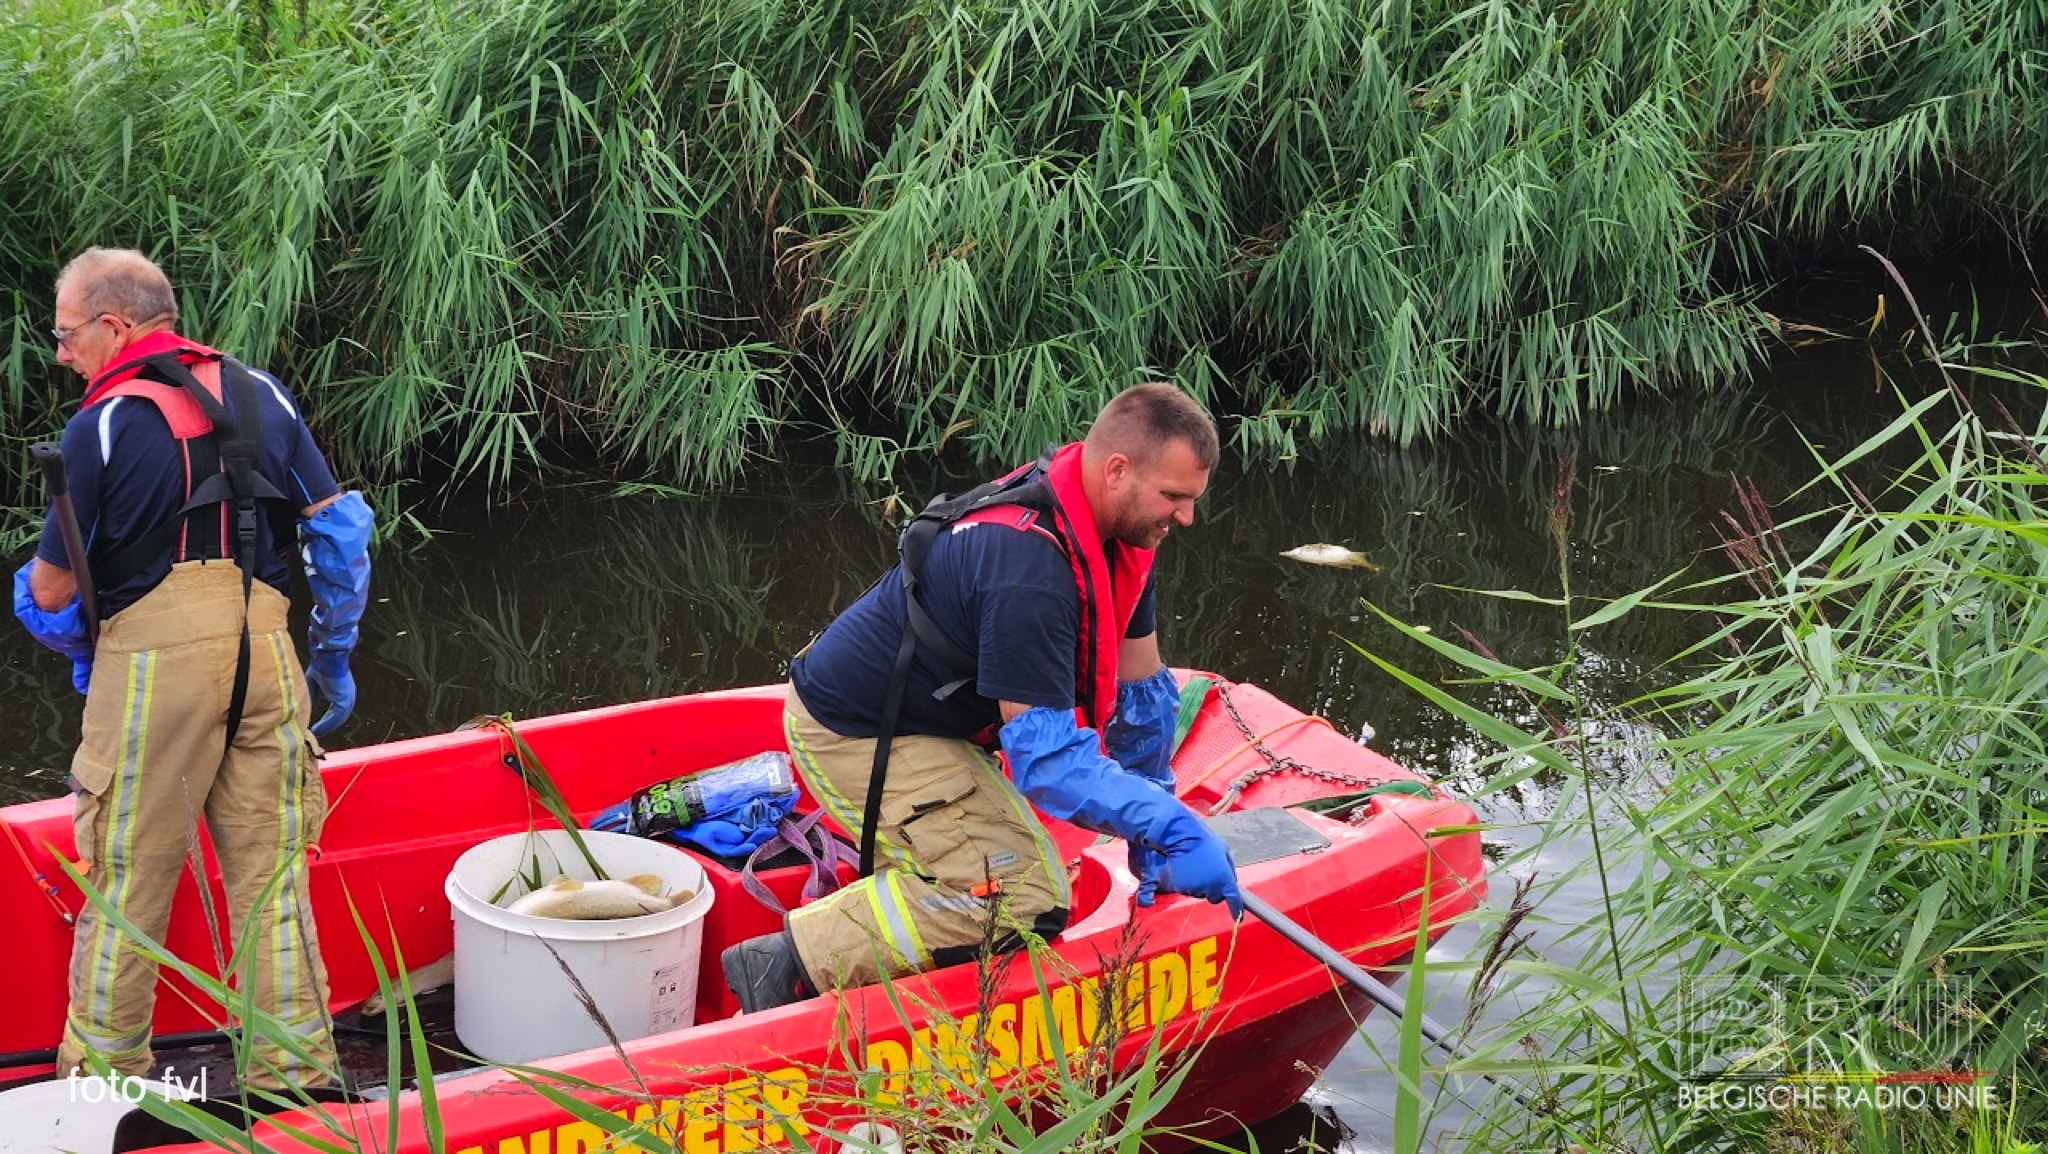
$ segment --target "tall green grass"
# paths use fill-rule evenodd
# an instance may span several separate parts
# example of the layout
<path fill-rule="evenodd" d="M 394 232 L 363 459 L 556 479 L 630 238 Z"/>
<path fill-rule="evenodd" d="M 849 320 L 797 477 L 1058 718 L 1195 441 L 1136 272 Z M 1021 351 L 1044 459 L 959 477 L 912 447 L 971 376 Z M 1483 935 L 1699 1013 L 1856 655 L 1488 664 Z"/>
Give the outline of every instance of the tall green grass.
<path fill-rule="evenodd" d="M 1543 1117 L 1504 1103 L 1480 1122 L 1473 1149 L 1520 1149 L 1561 1129 L 1593 1149 L 2020 1150 L 2019 1138 L 2048 1128 L 2042 1060 L 2048 997 L 2039 960 L 2048 935 L 2048 594 L 2048 381 L 1997 374 L 2032 394 L 2030 426 L 1973 410 L 1962 388 L 1916 403 L 1873 440 L 1823 462 L 1811 492 L 1770 497 L 1744 486 L 1725 521 L 1726 576 L 1676 592 L 1650 590 L 1596 605 L 1554 596 L 1571 639 L 1640 613 L 1679 612 L 1703 621 L 1705 639 L 1677 661 L 1690 675 L 1605 717 L 1585 707 L 1569 663 L 1519 670 L 1406 625 L 1401 630 L 1466 668 L 1473 684 L 1455 690 L 1406 674 L 1407 680 L 1497 745 L 1491 791 L 1542 784 L 1558 802 L 1510 872 L 1544 867 L 1532 903 L 1543 946 L 1493 968 L 1510 975 L 1488 994 L 1530 1007 L 1511 1022 L 1556 1110 Z M 1858 1075 L 1988 1071 L 1995 1109 L 1684 1106 L 1712 1073 Z M 1523 703 L 1510 718 L 1467 701 L 1504 696 Z M 1821 511 L 1782 519 L 1773 508 L 1829 497 Z"/>
<path fill-rule="evenodd" d="M 1749 302 L 1782 247 L 1818 237 L 2038 232 L 2048 171 L 2039 65 L 2048 12 L 1995 0 L 1813 5 L 1728 0 L 1330 4 L 1320 0 L 1051 0 L 1036 4 L 520 0 L 488 6 L 337 0 L 294 6 L 149 0 L 106 10 L 75 0 L 28 0 L 0 29 L 0 273 L 18 320 L 0 339 L 0 408 L 15 439 L 52 427 L 65 396 L 41 349 L 51 270 L 84 243 L 138 244 L 164 259 L 187 298 L 191 331 L 287 374 L 304 390 L 347 470 L 372 478 L 469 476 L 501 487 L 572 459 L 688 486 L 732 484 L 795 422 L 837 440 L 843 464 L 871 474 L 950 441 L 1008 460 L 1072 432 L 1112 390 L 1147 376 L 1173 377 L 1228 415 L 1240 451 L 1281 458 L 1359 434 L 1430 439 L 1475 412 L 1569 424 L 1636 389 L 1708 389 L 1744 375 L 1770 324 Z"/>

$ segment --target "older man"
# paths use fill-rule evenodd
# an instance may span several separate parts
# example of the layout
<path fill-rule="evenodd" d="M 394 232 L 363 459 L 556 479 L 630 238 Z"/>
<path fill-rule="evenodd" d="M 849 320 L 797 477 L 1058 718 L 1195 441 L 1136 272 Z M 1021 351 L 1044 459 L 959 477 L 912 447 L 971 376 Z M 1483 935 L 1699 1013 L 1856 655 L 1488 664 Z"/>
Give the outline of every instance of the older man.
<path fill-rule="evenodd" d="M 1173 794 L 1169 758 L 1178 694 L 1159 656 L 1151 565 L 1154 552 L 1174 529 L 1190 525 L 1219 453 L 1215 427 L 1200 405 L 1171 385 L 1148 383 L 1118 394 L 1099 414 L 1085 440 L 1054 451 L 1041 463 L 926 510 L 905 534 L 901 561 L 794 660 L 785 723 L 790 752 L 811 790 L 845 827 L 863 836 L 863 867 L 879 866 L 855 885 L 791 913 L 786 931 L 738 943 L 722 955 L 725 976 L 749 1012 L 812 994 L 969 959 L 987 947 L 1013 949 L 1031 932 L 1049 938 L 1065 928 L 1071 902 L 1065 865 L 1032 808 L 1127 840 L 1144 905 L 1162 890 L 1241 906 L 1229 850 Z M 998 745 L 1009 760 L 1007 779 L 993 756 Z"/>
<path fill-rule="evenodd" d="M 73 659 L 75 687 L 86 694 L 81 744 L 74 757 L 76 845 L 90 883 L 126 921 L 161 941 L 176 885 L 203 816 L 220 859 L 238 937 L 255 947 L 238 958 L 233 980 L 284 1028 L 254 1046 L 248 1081 L 255 1086 L 317 1085 L 335 1078 L 326 978 L 308 898 L 306 853 L 326 814 L 315 738 L 345 720 L 356 696 L 348 665 L 366 595 L 371 513 L 358 492 L 341 493 L 288 391 L 274 378 L 176 333 L 177 299 L 163 271 L 139 252 L 93 248 L 68 263 L 56 283 L 56 358 L 85 379 L 84 403 L 63 432 L 62 451 L 86 558 L 70 557 L 53 507 L 35 558 L 16 575 L 15 613 L 39 640 Z M 79 918 L 70 973 L 71 997 L 57 1066 L 65 1072 L 95 1054 L 122 1075 L 149 1071 L 156 966 L 98 908 L 89 905 Z M 311 676 L 330 706 L 313 726 L 307 680 L 286 630 L 291 549 L 300 540 L 314 595 Z M 80 572 L 90 574 L 100 615 L 96 643 L 78 597 Z"/>

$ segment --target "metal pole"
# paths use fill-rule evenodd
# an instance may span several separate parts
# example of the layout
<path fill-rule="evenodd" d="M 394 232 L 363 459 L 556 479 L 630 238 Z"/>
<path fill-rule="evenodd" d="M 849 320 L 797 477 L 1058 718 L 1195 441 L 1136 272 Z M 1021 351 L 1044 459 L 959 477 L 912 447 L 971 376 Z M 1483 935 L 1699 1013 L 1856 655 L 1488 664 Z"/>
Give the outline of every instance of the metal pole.
<path fill-rule="evenodd" d="M 1283 914 L 1257 895 L 1241 890 L 1244 908 L 1292 943 L 1322 963 L 1338 976 L 1366 994 L 1376 1003 L 1397 1018 L 1404 1018 L 1409 1012 L 1402 998 L 1335 949 Z M 1423 1036 L 1453 1058 L 1471 1058 L 1452 1040 L 1450 1030 L 1417 1011 Z M 1533 1100 L 1518 1087 L 1481 1074 L 1489 1082 L 1507 1091 L 1525 1105 L 1533 1105 Z"/>

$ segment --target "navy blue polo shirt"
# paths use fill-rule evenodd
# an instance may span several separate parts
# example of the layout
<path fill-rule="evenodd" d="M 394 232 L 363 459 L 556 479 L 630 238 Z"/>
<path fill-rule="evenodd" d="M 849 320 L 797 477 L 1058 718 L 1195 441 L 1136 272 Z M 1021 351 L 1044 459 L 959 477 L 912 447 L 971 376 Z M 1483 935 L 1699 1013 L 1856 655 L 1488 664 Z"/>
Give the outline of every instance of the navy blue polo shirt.
<path fill-rule="evenodd" d="M 159 409 L 145 398 L 115 396 L 86 407 L 68 421 L 61 442 L 73 507 L 90 557 L 107 557 L 148 533 L 185 503 L 188 495 L 185 458 Z M 273 376 L 253 369 L 262 406 L 260 471 L 293 502 L 293 513 L 339 492 L 327 462 L 314 444 L 292 396 Z M 269 516 L 258 514 L 256 577 L 289 595 L 291 564 L 279 547 L 289 549 L 297 543 L 274 541 Z M 167 575 L 173 559 L 170 552 L 118 587 L 99 589 L 101 617 L 110 617 L 140 599 Z M 36 555 L 46 562 L 69 570 L 71 566 L 53 509 L 47 517 Z M 224 389 L 229 415 L 238 417 L 232 389 Z M 233 543 L 231 516 L 226 541 Z"/>
<path fill-rule="evenodd" d="M 998 523 L 968 522 L 941 532 L 932 543 L 921 582 L 922 603 L 948 641 L 976 663 L 976 679 L 941 702 L 932 693 L 959 676 L 920 644 L 915 651 L 897 732 L 965 739 L 1000 723 L 999 700 L 1067 710 L 1076 708 L 1076 658 L 1081 606 L 1071 564 L 1055 544 L 1041 534 Z M 814 643 L 792 662 L 791 678 L 804 705 L 821 724 L 846 737 L 874 737 L 899 644 L 906 624 L 900 565 L 837 617 Z M 1149 578 L 1125 635 L 1134 639 L 1156 632 L 1155 587 Z"/>

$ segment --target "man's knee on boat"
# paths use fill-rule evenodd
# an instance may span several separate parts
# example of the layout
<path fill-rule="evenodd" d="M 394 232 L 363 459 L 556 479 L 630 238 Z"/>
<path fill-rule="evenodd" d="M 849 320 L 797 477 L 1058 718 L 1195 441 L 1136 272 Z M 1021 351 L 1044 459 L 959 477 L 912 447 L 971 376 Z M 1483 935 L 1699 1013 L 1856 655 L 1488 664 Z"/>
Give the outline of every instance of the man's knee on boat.
<path fill-rule="evenodd" d="M 938 947 L 932 951 L 934 968 L 974 961 L 984 956 L 998 956 L 1025 950 L 1033 941 L 1048 942 L 1063 932 L 1070 919 L 1070 910 L 1063 905 L 1047 905 L 1037 901 L 1009 902 L 1005 901 L 990 924 L 992 932 L 984 942 L 965 945 Z"/>
<path fill-rule="evenodd" d="M 886 870 L 793 912 L 788 922 L 790 937 L 806 969 L 824 989 L 847 989 L 906 974 L 920 972 L 1022 949 L 1031 939 L 1049 940 L 1063 931 L 1070 917 L 1065 890 L 1042 885 L 1036 869 L 1018 868 L 960 890 L 905 871 Z"/>

